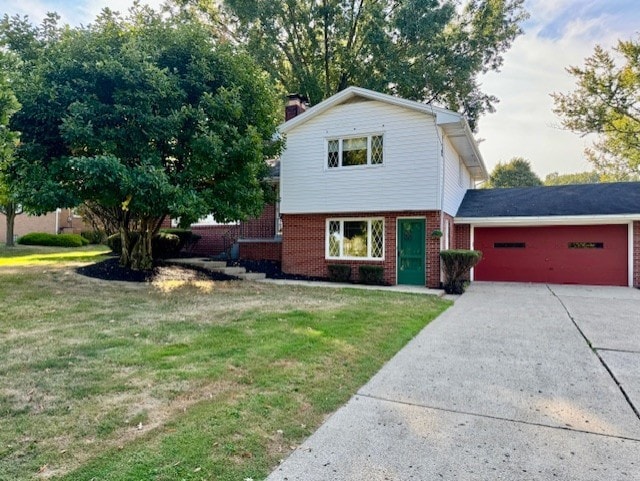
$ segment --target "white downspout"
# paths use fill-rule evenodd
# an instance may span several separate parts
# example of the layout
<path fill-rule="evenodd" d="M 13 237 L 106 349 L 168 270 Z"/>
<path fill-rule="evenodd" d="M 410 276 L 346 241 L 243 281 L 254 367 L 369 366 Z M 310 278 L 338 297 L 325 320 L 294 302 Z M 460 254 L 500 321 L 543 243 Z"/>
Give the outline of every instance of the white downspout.
<path fill-rule="evenodd" d="M 62 209 L 58 208 L 56 209 L 55 222 L 55 234 L 57 235 L 59 232 L 59 217 L 61 210 Z"/>

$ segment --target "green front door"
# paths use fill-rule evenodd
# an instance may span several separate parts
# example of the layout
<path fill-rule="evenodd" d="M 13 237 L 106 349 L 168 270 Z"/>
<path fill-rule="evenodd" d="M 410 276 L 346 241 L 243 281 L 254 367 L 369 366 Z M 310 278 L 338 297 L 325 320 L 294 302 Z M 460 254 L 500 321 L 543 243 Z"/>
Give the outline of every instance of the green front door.
<path fill-rule="evenodd" d="M 398 284 L 425 285 L 425 219 L 398 219 L 397 224 L 397 280 Z"/>

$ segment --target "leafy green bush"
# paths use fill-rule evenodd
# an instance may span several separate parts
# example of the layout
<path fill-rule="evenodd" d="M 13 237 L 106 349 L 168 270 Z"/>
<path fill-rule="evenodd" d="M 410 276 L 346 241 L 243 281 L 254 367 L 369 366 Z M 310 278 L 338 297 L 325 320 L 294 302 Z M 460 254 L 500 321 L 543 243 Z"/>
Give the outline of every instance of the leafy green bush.
<path fill-rule="evenodd" d="M 181 238 L 177 235 L 166 232 L 160 232 L 152 238 L 152 250 L 153 258 L 167 258 L 174 257 L 179 253 L 181 246 Z"/>
<path fill-rule="evenodd" d="M 83 238 L 87 239 L 90 244 L 99 244 L 104 243 L 107 237 L 105 231 L 99 230 L 87 230 L 83 231 L 80 234 Z"/>
<path fill-rule="evenodd" d="M 372 265 L 359 265 L 359 279 L 363 284 L 376 285 L 380 285 L 384 284 L 384 270 L 382 266 Z"/>
<path fill-rule="evenodd" d="M 177 252 L 178 252 L 184 249 L 189 249 L 193 247 L 198 241 L 202 237 L 199 235 L 194 233 L 188 229 L 168 228 L 166 229 L 161 229 L 160 233 L 166 233 L 175 235 L 179 237 L 180 243 Z"/>
<path fill-rule="evenodd" d="M 176 256 L 180 250 L 180 237 L 177 235 L 161 231 L 152 238 L 152 254 L 155 259 L 162 258 L 168 258 Z M 107 244 L 114 254 L 120 255 L 122 252 L 122 246 L 120 233 L 111 235 L 107 239 Z M 139 236 L 138 232 L 131 232 L 130 235 L 131 242 L 134 243 L 138 240 Z"/>
<path fill-rule="evenodd" d="M 332 264 L 328 266 L 329 280 L 335 282 L 348 282 L 351 277 L 351 266 L 343 264 Z"/>
<path fill-rule="evenodd" d="M 440 252 L 445 278 L 444 287 L 446 293 L 451 294 L 462 294 L 465 289 L 465 283 L 470 269 L 476 265 L 482 258 L 482 254 L 480 251 L 468 250 L 444 250 Z"/>
<path fill-rule="evenodd" d="M 34 232 L 24 235 L 17 240 L 17 244 L 26 245 L 52 246 L 63 247 L 81 247 L 88 244 L 88 240 L 77 234 L 54 234 Z"/>

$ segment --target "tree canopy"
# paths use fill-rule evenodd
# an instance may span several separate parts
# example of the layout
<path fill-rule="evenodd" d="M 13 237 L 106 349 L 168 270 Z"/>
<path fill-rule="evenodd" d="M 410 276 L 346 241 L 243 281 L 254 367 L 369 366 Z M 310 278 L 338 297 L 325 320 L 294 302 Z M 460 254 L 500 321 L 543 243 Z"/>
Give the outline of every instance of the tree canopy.
<path fill-rule="evenodd" d="M 564 174 L 559 174 L 558 172 L 554 172 L 547 175 L 544 180 L 544 185 L 558 185 L 581 184 L 592 184 L 601 182 L 601 177 L 599 173 L 594 171 L 583 172 Z"/>
<path fill-rule="evenodd" d="M 55 15 L 36 28 L 21 18 L 5 16 L 0 28 L 0 43 L 22 58 L 24 75 L 30 79 L 17 94 L 22 106 L 11 122 L 23 135 L 13 176 L 21 186 L 21 199 L 32 212 L 38 213 L 87 203 L 119 226 L 123 248 L 121 263 L 138 269 L 151 266 L 151 238 L 167 214 L 188 223 L 211 213 L 219 220 L 236 220 L 260 213 L 268 187 L 262 182 L 267 172 L 265 159 L 278 153 L 279 143 L 271 141 L 280 117 L 279 100 L 267 75 L 244 53 L 212 39 L 210 30 L 194 16 L 170 15 L 136 4 L 126 17 L 105 9 L 90 26 L 75 28 L 57 26 Z"/>
<path fill-rule="evenodd" d="M 568 72 L 575 77 L 578 86 L 575 90 L 566 94 L 558 93 L 553 94 L 555 105 L 554 112 L 561 117 L 563 126 L 582 135 L 597 134 L 599 138 L 586 151 L 586 155 L 598 173 L 608 180 L 626 180 L 638 178 L 640 174 L 640 39 L 633 41 L 619 41 L 617 47 L 610 52 L 597 45 L 592 56 L 586 59 L 584 67 L 568 67 Z"/>
<path fill-rule="evenodd" d="M 473 127 L 482 113 L 492 111 L 497 98 L 481 91 L 477 75 L 492 70 L 498 70 L 502 64 L 502 55 L 521 32 L 519 23 L 527 17 L 523 7 L 523 0 L 469 0 L 461 7 L 456 0 L 223 0 L 223 10 L 232 25 L 230 33 L 250 51 L 262 66 L 290 92 L 303 93 L 314 104 L 351 85 L 355 85 L 420 101 L 437 103 L 466 115 Z"/>
<path fill-rule="evenodd" d="M 11 64 L 7 54 L 0 54 L 0 212 L 6 216 L 6 246 L 13 246 L 13 231 L 15 216 L 19 214 L 21 209 L 16 199 L 8 174 L 12 164 L 20 133 L 10 130 L 10 119 L 20 107 L 12 87 L 8 70 Z"/>
<path fill-rule="evenodd" d="M 510 161 L 503 163 L 501 162 L 497 164 L 490 175 L 488 187 L 496 188 L 519 187 L 539 186 L 543 185 L 541 179 L 532 171 L 530 162 L 520 157 L 513 157 Z"/>

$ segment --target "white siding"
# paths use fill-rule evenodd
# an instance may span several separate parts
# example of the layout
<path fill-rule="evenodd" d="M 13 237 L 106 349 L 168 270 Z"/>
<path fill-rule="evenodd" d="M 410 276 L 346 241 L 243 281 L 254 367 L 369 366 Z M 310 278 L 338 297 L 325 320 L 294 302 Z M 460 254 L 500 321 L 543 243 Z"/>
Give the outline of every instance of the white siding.
<path fill-rule="evenodd" d="M 440 201 L 438 187 L 440 147 L 434 120 L 430 115 L 376 101 L 361 101 L 337 106 L 313 118 L 290 131 L 287 137 L 286 149 L 281 158 L 281 213 L 327 213 L 411 210 L 437 210 Z M 384 165 L 328 169 L 326 165 L 326 138 L 373 134 L 384 134 Z"/>
<path fill-rule="evenodd" d="M 443 211 L 452 216 L 455 216 L 466 192 L 471 184 L 471 175 L 458 154 L 454 149 L 449 140 L 445 136 L 444 143 L 444 153 L 445 163 L 444 176 L 444 188 Z"/>

